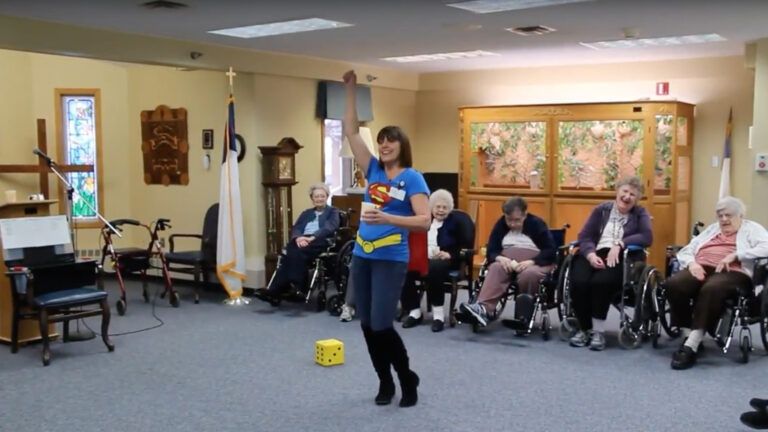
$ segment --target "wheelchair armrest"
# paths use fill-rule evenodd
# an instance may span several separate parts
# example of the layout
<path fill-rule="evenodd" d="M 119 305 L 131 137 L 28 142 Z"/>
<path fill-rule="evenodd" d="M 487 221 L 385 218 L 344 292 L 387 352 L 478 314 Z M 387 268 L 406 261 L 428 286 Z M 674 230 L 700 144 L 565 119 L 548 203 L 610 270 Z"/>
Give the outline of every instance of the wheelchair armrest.
<path fill-rule="evenodd" d="M 201 234 L 173 234 L 169 236 L 169 244 L 170 252 L 174 252 L 174 239 L 177 238 L 194 238 L 198 239 L 202 242 L 203 238 Z"/>
<path fill-rule="evenodd" d="M 459 254 L 460 258 L 463 259 L 468 259 L 474 257 L 474 256 L 476 252 L 474 249 L 470 249 L 466 248 L 468 249 L 460 249 Z"/>
<path fill-rule="evenodd" d="M 625 249 L 630 252 L 642 251 L 646 248 L 643 246 L 631 244 L 627 245 L 626 245 Z"/>

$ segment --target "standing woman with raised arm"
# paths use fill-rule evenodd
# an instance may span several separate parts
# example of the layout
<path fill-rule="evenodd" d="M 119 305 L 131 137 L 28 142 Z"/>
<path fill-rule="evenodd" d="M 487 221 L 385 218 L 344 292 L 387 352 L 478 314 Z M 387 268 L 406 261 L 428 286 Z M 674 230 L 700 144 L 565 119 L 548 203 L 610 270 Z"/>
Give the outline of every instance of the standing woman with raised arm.
<path fill-rule="evenodd" d="M 413 169 L 410 142 L 405 133 L 398 126 L 387 126 L 380 130 L 377 136 L 379 159 L 373 156 L 360 135 L 356 107 L 356 89 L 357 79 L 354 71 L 348 71 L 343 76 L 346 92 L 346 103 L 343 129 L 357 164 L 366 175 L 367 185 L 351 267 L 352 286 L 355 290 L 357 312 L 372 363 L 381 383 L 374 402 L 379 405 L 389 405 L 396 391 L 390 367 L 396 370 L 402 389 L 401 408 L 417 404 L 418 375 L 410 369 L 407 351 L 402 339 L 392 326 L 406 275 L 409 256 L 407 240 L 409 230 L 427 231 L 430 225 L 428 197 L 429 191 L 423 176 Z"/>

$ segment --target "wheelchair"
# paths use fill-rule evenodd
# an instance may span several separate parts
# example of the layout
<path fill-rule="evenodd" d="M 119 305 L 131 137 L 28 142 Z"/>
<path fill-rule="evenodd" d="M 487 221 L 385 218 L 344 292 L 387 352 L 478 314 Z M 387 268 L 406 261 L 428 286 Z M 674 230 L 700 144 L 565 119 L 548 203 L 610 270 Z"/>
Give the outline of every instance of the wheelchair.
<path fill-rule="evenodd" d="M 105 261 L 109 258 L 120 289 L 120 297 L 116 303 L 116 308 L 120 316 L 126 314 L 127 304 L 124 275 L 137 272 L 141 275 L 142 287 L 142 295 L 145 302 L 149 302 L 149 296 L 146 277 L 147 271 L 152 268 L 157 268 L 161 270 L 165 289 L 160 295 L 162 299 L 168 294 L 170 305 L 177 308 L 180 304 L 180 295 L 173 288 L 164 254 L 159 239 L 158 232 L 171 228 L 169 224 L 170 220 L 161 218 L 147 225 L 132 219 L 118 219 L 109 222 L 119 231 L 123 233 L 123 226 L 128 225 L 142 227 L 149 236 L 149 242 L 146 248 L 131 247 L 125 248 L 116 248 L 114 243 L 112 230 L 107 226 L 101 227 L 101 236 L 104 241 L 100 266 L 105 273 Z M 156 257 L 156 262 L 153 266 L 152 259 Z"/>
<path fill-rule="evenodd" d="M 754 349 L 753 339 L 751 326 L 757 325 L 760 338 L 764 349 L 768 355 L 768 294 L 765 290 L 768 280 L 768 257 L 763 257 L 755 260 L 754 270 L 751 289 L 739 291 L 736 296 L 726 300 L 724 311 L 713 331 L 708 332 L 714 339 L 723 354 L 727 354 L 734 338 L 737 338 L 739 345 L 739 362 L 748 363 L 751 353 Z M 671 325 L 670 307 L 667 298 L 667 288 L 664 281 L 660 281 L 653 293 L 653 303 L 659 316 L 661 325 L 669 336 L 673 340 L 681 335 L 681 330 L 677 327 Z M 667 279 L 681 269 L 676 255 L 681 246 L 667 246 Z M 762 293 L 758 296 L 756 292 L 759 286 L 763 287 Z M 653 348 L 658 348 L 658 343 L 654 340 Z M 738 327 L 738 335 L 735 333 Z"/>
<path fill-rule="evenodd" d="M 645 340 L 657 341 L 660 333 L 660 320 L 653 303 L 655 289 L 659 284 L 661 277 L 658 270 L 654 266 L 647 264 L 645 260 L 647 253 L 644 248 L 634 245 L 628 245 L 623 252 L 622 288 L 611 305 L 618 310 L 620 317 L 619 342 L 624 349 L 637 348 Z M 560 319 L 559 335 L 562 341 L 568 341 L 579 329 L 579 324 L 572 306 L 571 280 L 571 274 L 572 261 L 576 253 L 577 243 L 569 245 L 570 250 L 565 260 L 557 285 L 557 306 Z"/>
<path fill-rule="evenodd" d="M 319 312 L 325 309 L 333 315 L 338 316 L 341 312 L 348 283 L 349 267 L 354 246 L 354 234 L 349 226 L 349 214 L 354 210 L 350 209 L 346 212 L 340 210 L 340 226 L 334 235 L 326 239 L 326 248 L 312 261 L 307 270 L 307 284 L 296 292 L 283 294 L 284 299 L 302 302 L 308 305 L 315 299 L 315 310 Z M 278 258 L 276 268 L 267 286 L 271 286 L 286 252 L 284 248 Z M 337 293 L 329 297 L 327 296 L 328 287 L 332 283 L 336 289 Z"/>
<path fill-rule="evenodd" d="M 565 262 L 570 262 L 569 255 L 571 248 L 564 244 L 566 232 L 570 225 L 566 224 L 563 228 L 550 230 L 555 241 L 556 248 L 556 256 L 554 268 L 543 277 L 539 284 L 537 292 L 533 294 L 533 313 L 528 323 L 524 323 L 526 327 L 520 327 L 520 322 L 516 320 L 502 320 L 503 325 L 514 329 L 519 336 L 528 335 L 533 332 L 536 321 L 540 319 L 541 336 L 545 340 L 549 340 L 551 332 L 551 322 L 549 311 L 556 308 L 560 314 L 557 288 L 558 282 L 562 277 Z M 500 317 L 507 303 L 510 299 L 514 300 L 519 293 L 519 287 L 516 278 L 516 273 L 513 273 L 511 280 L 504 294 L 496 305 L 495 316 Z M 486 259 L 481 266 L 476 280 L 471 282 L 471 287 L 469 295 L 469 303 L 476 302 L 485 280 L 490 263 Z M 454 312 L 459 323 L 471 323 L 473 332 L 479 332 L 480 325 L 471 317 L 459 312 Z"/>

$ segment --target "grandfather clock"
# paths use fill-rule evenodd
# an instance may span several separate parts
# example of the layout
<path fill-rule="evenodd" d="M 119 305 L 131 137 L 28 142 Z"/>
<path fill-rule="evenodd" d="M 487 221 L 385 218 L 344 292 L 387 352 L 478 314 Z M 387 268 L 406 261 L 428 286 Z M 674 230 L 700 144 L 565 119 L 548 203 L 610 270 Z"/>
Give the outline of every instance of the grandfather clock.
<path fill-rule="evenodd" d="M 292 188 L 297 182 L 295 178 L 295 156 L 302 147 L 293 137 L 285 137 L 275 146 L 259 146 L 262 156 L 262 184 L 265 189 L 266 213 L 266 222 L 267 230 L 266 234 L 267 250 L 265 260 L 265 275 L 267 284 L 275 270 L 279 254 L 290 238 L 290 231 L 293 223 L 292 206 Z"/>

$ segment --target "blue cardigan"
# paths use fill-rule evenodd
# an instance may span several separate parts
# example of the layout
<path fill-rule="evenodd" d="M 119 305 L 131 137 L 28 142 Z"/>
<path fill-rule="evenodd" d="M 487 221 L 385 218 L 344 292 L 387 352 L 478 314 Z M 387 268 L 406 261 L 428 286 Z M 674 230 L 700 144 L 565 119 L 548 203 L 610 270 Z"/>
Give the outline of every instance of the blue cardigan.
<path fill-rule="evenodd" d="M 549 229 L 545 222 L 540 218 L 532 214 L 528 213 L 523 223 L 522 233 L 530 238 L 539 249 L 539 254 L 533 258 L 534 264 L 541 266 L 551 265 L 555 262 L 556 254 L 556 245 Z M 496 223 L 493 228 L 490 235 L 487 247 L 486 256 L 489 263 L 492 263 L 502 251 L 502 240 L 510 230 L 503 215 Z"/>
<path fill-rule="evenodd" d="M 334 234 L 338 229 L 340 225 L 340 218 L 338 209 L 331 206 L 326 206 L 324 210 L 319 217 L 319 230 L 313 236 L 317 239 L 321 240 Z M 315 207 L 303 211 L 294 224 L 291 230 L 291 240 L 303 235 L 304 230 L 307 224 L 315 219 Z"/>
<path fill-rule="evenodd" d="M 460 240 L 462 233 L 459 232 L 460 227 L 452 213 L 449 213 L 444 220 L 442 225 L 437 232 L 437 244 L 441 250 L 449 253 L 451 257 L 451 268 L 458 268 L 460 261 L 460 253 L 462 246 Z"/>

